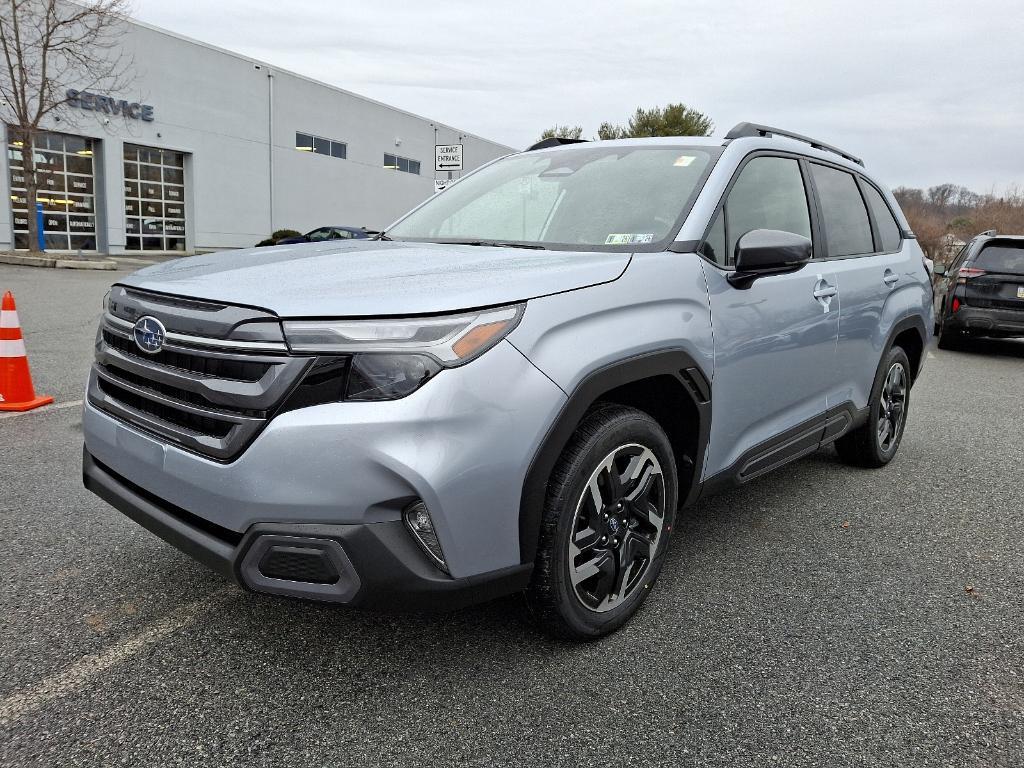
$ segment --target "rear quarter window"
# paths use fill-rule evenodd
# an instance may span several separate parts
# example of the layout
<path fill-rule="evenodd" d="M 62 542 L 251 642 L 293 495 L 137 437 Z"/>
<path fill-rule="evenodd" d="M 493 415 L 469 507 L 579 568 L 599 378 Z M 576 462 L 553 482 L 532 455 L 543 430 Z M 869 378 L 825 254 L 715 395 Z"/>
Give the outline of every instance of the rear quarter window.
<path fill-rule="evenodd" d="M 887 252 L 899 249 L 902 239 L 901 230 L 890 209 L 879 191 L 869 183 L 865 183 L 863 187 L 867 201 L 876 223 L 881 241 L 878 245 L 878 250 Z"/>
<path fill-rule="evenodd" d="M 1024 242 L 1020 245 L 994 244 L 985 246 L 980 252 L 974 262 L 974 266 L 989 271 L 1024 275 Z"/>

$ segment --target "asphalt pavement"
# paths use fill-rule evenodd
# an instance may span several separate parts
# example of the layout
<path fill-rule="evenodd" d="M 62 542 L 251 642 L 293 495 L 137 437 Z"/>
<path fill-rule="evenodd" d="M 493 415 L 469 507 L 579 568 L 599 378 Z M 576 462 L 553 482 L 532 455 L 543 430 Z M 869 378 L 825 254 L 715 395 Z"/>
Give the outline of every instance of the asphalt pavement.
<path fill-rule="evenodd" d="M 983 342 L 966 352 L 929 351 L 924 375 L 913 391 L 908 428 L 897 459 L 882 471 L 848 469 L 829 448 L 752 484 L 701 504 L 679 523 L 660 582 L 639 614 L 616 635 L 577 646 L 547 639 L 521 620 L 514 597 L 448 615 L 375 614 L 245 593 L 126 519 L 81 487 L 80 401 L 103 294 L 120 273 L 69 272 L 0 266 L 0 290 L 14 289 L 38 390 L 56 396 L 56 407 L 0 420 L 0 766 L 65 766 L 428 766 L 957 766 L 1018 768 L 1024 757 L 1024 342 Z"/>

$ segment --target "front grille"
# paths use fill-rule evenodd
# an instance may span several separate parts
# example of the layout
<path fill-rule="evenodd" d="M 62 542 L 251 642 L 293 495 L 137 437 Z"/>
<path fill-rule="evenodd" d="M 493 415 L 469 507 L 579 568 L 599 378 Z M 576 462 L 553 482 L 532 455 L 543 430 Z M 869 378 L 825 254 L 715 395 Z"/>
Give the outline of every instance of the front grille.
<path fill-rule="evenodd" d="M 271 364 L 237 359 L 218 358 L 191 352 L 183 352 L 165 349 L 154 354 L 142 353 L 132 339 L 118 335 L 105 328 L 102 332 L 104 343 L 126 355 L 184 371 L 202 375 L 241 381 L 258 382 L 266 373 Z"/>
<path fill-rule="evenodd" d="M 176 386 L 170 385 L 124 370 L 112 370 L 108 366 L 103 366 L 103 371 L 109 375 L 140 388 L 161 394 L 187 404 L 209 409 L 218 410 L 218 405 L 200 394 Z M 240 408 L 224 409 L 226 413 L 231 413 L 258 418 L 267 416 L 266 411 Z"/>
<path fill-rule="evenodd" d="M 207 435 L 220 439 L 226 437 L 233 426 L 227 422 L 185 411 L 150 399 L 144 396 L 126 389 L 108 380 L 100 378 L 98 382 L 99 388 L 106 394 L 133 409 L 196 434 Z"/>
<path fill-rule="evenodd" d="M 149 356 L 136 347 L 130 322 L 105 314 L 97 340 L 96 355 L 89 386 L 89 403 L 114 417 L 186 449 L 222 462 L 236 459 L 283 404 L 314 359 L 289 355 L 284 344 L 211 339 L 175 332 L 160 352 Z M 162 313 L 168 328 L 174 327 L 166 305 Z"/>

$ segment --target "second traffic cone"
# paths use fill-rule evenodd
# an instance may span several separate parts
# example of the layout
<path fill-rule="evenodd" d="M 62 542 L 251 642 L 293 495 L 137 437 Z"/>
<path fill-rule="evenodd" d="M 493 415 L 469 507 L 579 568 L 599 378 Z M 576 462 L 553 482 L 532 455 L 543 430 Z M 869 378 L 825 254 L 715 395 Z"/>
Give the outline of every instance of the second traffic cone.
<path fill-rule="evenodd" d="M 0 306 L 0 411 L 25 411 L 54 402 L 50 396 L 36 396 L 34 390 L 24 343 L 12 293 L 8 291 L 3 296 Z"/>

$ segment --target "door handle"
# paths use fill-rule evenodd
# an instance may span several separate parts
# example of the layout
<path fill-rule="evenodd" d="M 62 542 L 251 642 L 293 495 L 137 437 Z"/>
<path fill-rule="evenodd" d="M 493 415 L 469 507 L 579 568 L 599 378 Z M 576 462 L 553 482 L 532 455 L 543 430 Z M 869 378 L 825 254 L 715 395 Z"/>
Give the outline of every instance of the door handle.
<path fill-rule="evenodd" d="M 899 275 L 893 272 L 892 270 L 886 269 L 883 275 L 883 282 L 888 286 L 892 287 L 899 279 Z"/>
<path fill-rule="evenodd" d="M 814 289 L 812 294 L 815 300 L 822 305 L 824 314 L 830 312 L 830 305 L 832 298 L 836 296 L 838 292 L 837 287 L 827 282 L 821 274 L 818 274 Z"/>

